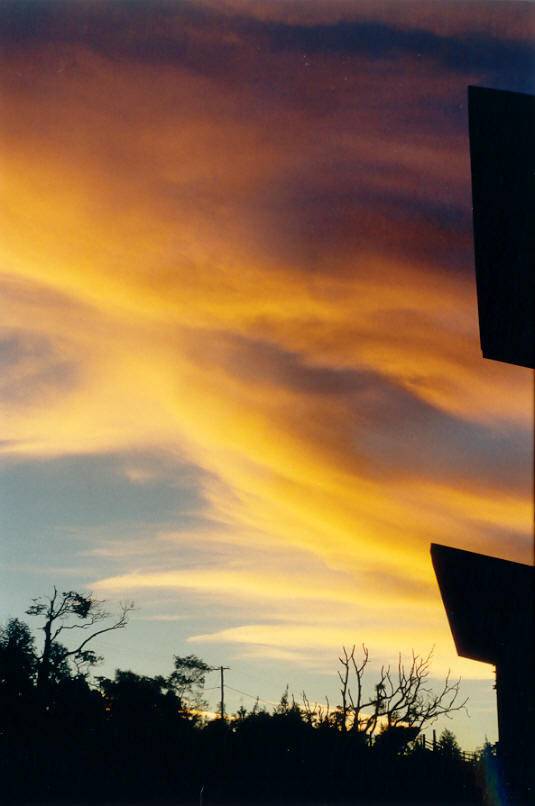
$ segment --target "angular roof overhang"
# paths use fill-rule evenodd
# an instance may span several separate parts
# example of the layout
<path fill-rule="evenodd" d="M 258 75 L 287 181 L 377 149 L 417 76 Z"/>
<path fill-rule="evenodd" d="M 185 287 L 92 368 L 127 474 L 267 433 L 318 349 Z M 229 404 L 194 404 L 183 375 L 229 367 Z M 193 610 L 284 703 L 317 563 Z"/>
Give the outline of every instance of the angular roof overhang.
<path fill-rule="evenodd" d="M 509 656 L 517 654 L 521 647 L 526 651 L 533 651 L 534 637 L 534 567 L 489 556 L 431 543 L 431 558 L 457 651 L 461 656 L 493 664 L 499 663 Z"/>

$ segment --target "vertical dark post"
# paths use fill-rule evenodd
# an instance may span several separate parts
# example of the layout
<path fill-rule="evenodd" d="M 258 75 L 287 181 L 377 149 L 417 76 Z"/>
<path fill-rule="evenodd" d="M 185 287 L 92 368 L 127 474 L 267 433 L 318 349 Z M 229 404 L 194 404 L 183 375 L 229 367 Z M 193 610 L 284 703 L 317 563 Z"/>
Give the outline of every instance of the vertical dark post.
<path fill-rule="evenodd" d="M 221 692 L 220 713 L 220 717 L 223 721 L 225 717 L 224 704 L 224 670 L 227 670 L 231 667 L 220 666 L 220 684 Z"/>

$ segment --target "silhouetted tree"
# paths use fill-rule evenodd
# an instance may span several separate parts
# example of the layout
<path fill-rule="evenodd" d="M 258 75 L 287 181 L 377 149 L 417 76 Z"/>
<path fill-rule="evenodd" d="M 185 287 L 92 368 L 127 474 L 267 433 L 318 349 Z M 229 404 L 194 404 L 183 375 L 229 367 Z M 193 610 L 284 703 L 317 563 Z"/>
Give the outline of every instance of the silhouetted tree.
<path fill-rule="evenodd" d="M 74 591 L 65 591 L 60 594 L 55 587 L 52 597 L 38 597 L 33 599 L 33 604 L 25 611 L 30 616 L 44 616 L 44 622 L 41 628 L 44 634 L 43 648 L 38 660 L 37 687 L 42 690 L 49 684 L 55 662 L 57 667 L 60 660 L 64 665 L 71 658 L 80 674 L 89 666 L 100 660 L 93 651 L 85 649 L 88 643 L 101 634 L 125 627 L 128 622 L 128 612 L 133 609 L 133 603 L 121 604 L 120 615 L 111 625 L 92 630 L 92 628 L 110 618 L 111 614 L 103 608 L 104 602 L 97 600 L 90 594 L 84 594 Z M 67 630 L 90 631 L 76 647 L 70 650 L 57 643 L 58 635 Z"/>
<path fill-rule="evenodd" d="M 133 726 L 140 721 L 146 723 L 148 719 L 170 714 L 176 717 L 181 710 L 181 702 L 173 693 L 168 691 L 166 679 L 162 676 L 149 677 L 137 674 L 129 670 L 121 670 L 117 669 L 113 680 L 102 677 L 98 678 L 99 688 L 104 696 L 108 712 L 114 717 Z"/>
<path fill-rule="evenodd" d="M 174 670 L 165 681 L 167 685 L 177 696 L 185 709 L 200 711 L 207 707 L 207 703 L 202 696 L 206 674 L 214 668 L 193 654 L 184 657 L 174 656 Z"/>
<path fill-rule="evenodd" d="M 453 732 L 447 729 L 444 729 L 439 738 L 437 745 L 437 751 L 449 759 L 460 759 L 462 756 L 461 749 Z"/>
<path fill-rule="evenodd" d="M 455 703 L 456 686 L 447 679 L 441 693 L 435 695 L 427 682 L 430 655 L 423 659 L 414 654 L 407 669 L 399 659 L 397 675 L 383 668 L 370 691 L 364 678 L 369 654 L 357 659 L 354 649 L 342 652 L 341 704 L 336 710 L 311 703 L 304 694 L 302 707 L 286 689 L 277 705 L 268 711 L 257 702 L 250 711 L 240 708 L 235 719 L 204 721 L 197 718 L 206 675 L 213 668 L 195 655 L 175 656 L 172 673 L 152 677 L 118 669 L 112 679 L 97 677 L 98 688 L 89 683 L 85 670 L 97 657 L 86 646 L 95 635 L 124 625 L 129 607 L 107 628 L 103 606 L 89 595 L 54 590 L 53 598 L 34 600 L 30 614 L 43 617 L 47 652 L 46 696 L 36 687 L 43 655 L 38 656 L 28 624 L 12 618 L 0 630 L 0 799 L 4 802 L 119 802 L 148 799 L 170 802 L 194 802 L 202 789 L 207 802 L 300 802 L 403 801 L 416 803 L 424 797 L 439 802 L 479 802 L 474 776 L 486 774 L 483 760 L 478 767 L 465 760 L 451 731 L 443 731 L 435 753 L 414 740 L 424 721 L 460 707 Z M 85 630 L 76 650 L 59 643 L 67 630 Z"/>
<path fill-rule="evenodd" d="M 396 756 L 405 753 L 409 744 L 415 740 L 419 732 L 419 728 L 402 725 L 398 725 L 392 726 L 384 725 L 375 738 L 375 748 L 380 751 L 389 756 Z"/>
<path fill-rule="evenodd" d="M 337 710 L 339 727 L 344 731 L 348 730 L 364 733 L 371 738 L 381 728 L 391 729 L 399 727 L 416 729 L 415 736 L 426 724 L 430 724 L 440 717 L 465 708 L 467 699 L 459 703 L 460 679 L 451 683 L 449 671 L 440 691 L 436 693 L 426 682 L 430 675 L 430 666 L 433 650 L 424 658 L 413 651 L 410 665 L 406 669 L 400 653 L 398 658 L 397 673 L 393 675 L 390 666 L 381 668 L 379 680 L 374 687 L 374 696 L 364 698 L 364 676 L 369 657 L 367 648 L 362 645 L 363 655 L 360 663 L 355 656 L 355 645 L 349 652 L 343 647 L 343 656 L 339 658 L 343 671 L 338 673 L 341 683 L 342 704 Z M 351 684 L 351 672 L 353 672 L 353 688 Z"/>
<path fill-rule="evenodd" d="M 35 647 L 35 642 L 28 625 L 16 618 L 10 618 L 4 627 L 0 627 L 0 685 L 8 690 L 15 696 L 22 693 L 33 685 L 38 667 L 38 659 Z"/>

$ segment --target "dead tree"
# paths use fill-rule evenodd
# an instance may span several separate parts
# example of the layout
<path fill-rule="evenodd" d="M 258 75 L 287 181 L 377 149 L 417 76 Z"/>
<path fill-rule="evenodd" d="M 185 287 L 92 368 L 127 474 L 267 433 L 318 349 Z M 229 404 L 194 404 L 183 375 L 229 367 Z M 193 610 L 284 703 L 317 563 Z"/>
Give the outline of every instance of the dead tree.
<path fill-rule="evenodd" d="M 306 723 L 313 727 L 318 727 L 331 724 L 331 717 L 330 704 L 327 696 L 325 697 L 326 703 L 325 707 L 318 703 L 311 703 L 304 690 L 302 693 L 302 698 L 303 704 L 301 708 L 301 712 Z"/>
<path fill-rule="evenodd" d="M 343 656 L 339 658 L 342 668 L 338 673 L 342 686 L 341 690 L 342 702 L 340 710 L 342 731 L 353 731 L 365 734 L 370 740 L 379 729 L 409 728 L 415 737 L 426 724 L 430 724 L 442 716 L 449 717 L 452 713 L 466 708 L 467 699 L 459 703 L 460 679 L 452 682 L 448 673 L 440 691 L 436 693 L 428 683 L 433 649 L 425 657 L 417 654 L 413 650 L 410 665 L 406 668 L 399 654 L 396 674 L 392 674 L 390 666 L 381 668 L 379 679 L 374 686 L 374 696 L 364 699 L 364 676 L 369 657 L 367 648 L 362 644 L 362 660 L 357 660 L 354 645 L 350 651 L 343 647 Z"/>
<path fill-rule="evenodd" d="M 52 597 L 39 597 L 32 599 L 33 604 L 24 612 L 32 616 L 44 616 L 44 623 L 41 628 L 45 634 L 42 652 L 38 659 L 37 688 L 43 690 L 48 686 L 55 649 L 59 648 L 58 638 L 62 632 L 72 630 L 80 630 L 84 632 L 84 637 L 73 650 L 61 647 L 61 657 L 64 662 L 72 658 L 79 673 L 84 665 L 91 664 L 97 660 L 95 653 L 86 649 L 88 643 L 98 636 L 107 632 L 124 628 L 128 622 L 128 614 L 133 608 L 133 603 L 121 603 L 119 616 L 112 624 L 91 630 L 112 616 L 104 607 L 104 602 L 93 598 L 91 593 L 86 595 L 75 591 L 65 591 L 60 593 L 55 586 Z M 89 630 L 89 635 L 85 634 Z"/>

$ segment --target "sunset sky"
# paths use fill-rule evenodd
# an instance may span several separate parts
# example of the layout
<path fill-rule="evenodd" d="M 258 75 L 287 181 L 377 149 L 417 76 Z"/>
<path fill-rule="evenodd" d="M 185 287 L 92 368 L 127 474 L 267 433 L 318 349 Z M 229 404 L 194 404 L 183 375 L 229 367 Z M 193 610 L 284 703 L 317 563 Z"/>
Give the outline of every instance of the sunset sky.
<path fill-rule="evenodd" d="M 367 643 L 375 666 L 435 646 L 434 673 L 463 675 L 471 718 L 460 716 L 450 725 L 468 749 L 497 738 L 492 667 L 457 657 L 431 565 L 429 547 L 433 541 L 523 562 L 532 562 L 532 372 L 481 358 L 475 293 L 466 93 L 469 84 L 533 93 L 535 9 L 530 2 L 363 2 L 344 0 L 194 0 L 190 2 L 33 2 L 2 3 L 1 128 L 2 466 L 0 619 L 23 614 L 31 598 L 58 588 L 88 590 L 113 603 L 132 598 L 137 606 L 127 630 L 105 636 L 94 647 L 107 657 L 98 674 L 112 674 L 116 666 L 151 675 L 171 671 L 172 655 L 198 654 L 212 664 L 228 666 L 227 708 L 252 707 L 251 694 L 275 702 L 285 688 L 336 703 L 336 661 L 342 645 Z"/>

